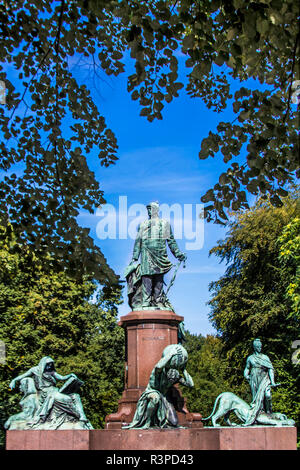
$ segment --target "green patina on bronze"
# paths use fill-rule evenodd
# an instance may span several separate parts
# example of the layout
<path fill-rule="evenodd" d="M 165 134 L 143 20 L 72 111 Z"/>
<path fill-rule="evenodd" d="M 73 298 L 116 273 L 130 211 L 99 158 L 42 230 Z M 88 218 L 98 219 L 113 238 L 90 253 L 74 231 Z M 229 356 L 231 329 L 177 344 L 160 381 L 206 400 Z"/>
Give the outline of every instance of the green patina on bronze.
<path fill-rule="evenodd" d="M 278 386 L 281 384 L 275 384 L 274 377 L 274 371 L 273 366 L 268 356 L 261 353 L 262 345 L 261 341 L 256 338 L 253 342 L 254 353 L 247 358 L 244 374 L 245 379 L 248 380 L 251 388 L 252 398 L 251 406 L 252 412 L 245 424 L 254 424 L 257 415 L 261 410 L 271 415 L 272 410 L 271 387 Z"/>
<path fill-rule="evenodd" d="M 75 374 L 70 374 L 63 376 L 56 372 L 53 359 L 45 355 L 41 360 L 37 366 L 33 367 L 23 374 L 13 379 L 9 388 L 14 389 L 18 381 L 20 383 L 19 387 L 23 395 L 20 405 L 23 411 L 12 416 L 7 420 L 4 426 L 7 430 L 19 429 L 17 430 L 36 429 L 93 429 L 85 415 L 78 391 L 83 382 L 79 380 Z M 57 381 L 65 381 L 64 385 L 59 389 L 56 385 Z"/>
<path fill-rule="evenodd" d="M 180 344 L 173 344 L 166 347 L 163 352 L 160 361 L 156 364 L 151 373 L 148 385 L 138 401 L 136 411 L 133 420 L 129 426 L 124 426 L 123 429 L 173 428 L 171 427 L 178 427 L 178 418 L 176 412 L 180 407 L 180 398 L 178 392 L 173 386 L 176 383 L 189 387 L 194 387 L 193 379 L 186 370 L 186 366 L 188 358 L 188 354 L 184 347 Z"/>
<path fill-rule="evenodd" d="M 237 426 L 237 424 L 230 421 L 230 414 L 234 413 L 242 423 L 242 426 L 261 425 L 284 426 L 295 426 L 294 420 L 288 419 L 286 415 L 281 413 L 275 413 L 272 411 L 271 388 L 281 385 L 274 382 L 274 369 L 268 356 L 261 353 L 262 345 L 261 341 L 257 338 L 253 342 L 254 353 L 247 358 L 244 373 L 245 379 L 249 381 L 252 394 L 252 401 L 250 405 L 233 393 L 229 392 L 222 393 L 216 398 L 213 410 L 210 416 L 201 420 L 205 421 L 211 419 L 213 426 L 218 426 L 217 421 L 223 417 L 227 425 L 232 426 Z"/>
<path fill-rule="evenodd" d="M 159 218 L 159 207 L 158 203 L 154 202 L 147 206 L 149 219 L 140 224 L 134 246 L 132 260 L 125 272 L 128 288 L 128 298 L 130 307 L 134 310 L 141 309 L 173 309 L 163 289 L 163 275 L 170 271 L 173 266 L 168 257 L 167 250 L 167 245 L 172 254 L 181 262 L 186 260 L 186 255 L 180 251 L 174 237 L 170 224 L 167 220 Z M 173 277 L 170 286 L 175 281 Z M 140 263 L 137 262 L 140 257 Z"/>

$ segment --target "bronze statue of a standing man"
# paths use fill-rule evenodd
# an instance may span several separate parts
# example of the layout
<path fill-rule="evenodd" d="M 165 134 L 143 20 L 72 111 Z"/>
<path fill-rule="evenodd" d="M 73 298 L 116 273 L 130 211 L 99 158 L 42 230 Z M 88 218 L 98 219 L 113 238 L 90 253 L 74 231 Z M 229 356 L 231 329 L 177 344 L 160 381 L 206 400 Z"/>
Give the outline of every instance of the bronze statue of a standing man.
<path fill-rule="evenodd" d="M 129 287 L 128 294 L 130 299 L 130 290 L 137 279 L 141 281 L 141 292 L 138 301 L 132 302 L 132 308 L 138 306 L 141 308 L 153 307 L 160 308 L 166 308 L 166 299 L 163 290 L 163 277 L 173 266 L 168 258 L 167 251 L 167 244 L 174 256 L 181 261 L 186 261 L 186 255 L 180 251 L 174 238 L 170 224 L 167 220 L 159 218 L 159 204 L 155 201 L 146 206 L 147 208 L 149 219 L 142 222 L 139 227 L 134 247 L 132 260 L 127 270 L 127 276 L 125 273 Z M 129 269 L 140 257 L 140 263 L 138 271 L 133 281 L 130 277 L 135 269 Z"/>

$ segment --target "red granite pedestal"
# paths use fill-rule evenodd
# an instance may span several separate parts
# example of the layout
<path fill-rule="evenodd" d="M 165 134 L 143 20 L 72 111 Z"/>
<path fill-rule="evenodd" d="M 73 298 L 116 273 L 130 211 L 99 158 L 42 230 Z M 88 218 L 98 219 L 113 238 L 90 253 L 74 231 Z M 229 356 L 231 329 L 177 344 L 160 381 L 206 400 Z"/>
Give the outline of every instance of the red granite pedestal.
<path fill-rule="evenodd" d="M 161 359 L 162 353 L 165 347 L 171 344 L 177 344 L 178 340 L 178 325 L 184 318 L 168 310 L 142 310 L 140 311 L 132 311 L 128 315 L 121 317 L 119 325 L 125 328 L 126 346 L 125 371 L 125 386 L 123 394 L 119 402 L 117 412 L 106 417 L 106 429 L 121 429 L 122 426 L 128 424 L 132 421 L 136 408 L 137 402 L 145 389 L 148 383 L 151 372 L 156 363 Z M 180 411 L 177 412 L 180 425 L 191 427 L 202 427 L 201 416 L 199 413 L 189 413 L 178 388 L 174 388 L 174 392 L 177 396 L 177 400 L 180 404 Z"/>
<path fill-rule="evenodd" d="M 284 427 L 252 426 L 248 427 L 221 428 L 157 429 L 140 430 L 136 429 L 124 430 L 58 430 L 54 431 L 36 430 L 21 431 L 17 430 L 7 431 L 6 450 L 122 450 L 167 450 L 172 451 L 185 450 L 189 451 L 202 450 L 296 450 L 297 444 L 296 427 Z"/>

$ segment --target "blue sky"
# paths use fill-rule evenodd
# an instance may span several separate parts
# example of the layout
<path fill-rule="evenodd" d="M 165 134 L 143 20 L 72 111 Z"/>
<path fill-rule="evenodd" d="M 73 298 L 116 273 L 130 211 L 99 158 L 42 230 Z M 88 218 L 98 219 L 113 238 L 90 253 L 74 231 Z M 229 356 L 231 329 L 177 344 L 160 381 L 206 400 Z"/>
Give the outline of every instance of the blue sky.
<path fill-rule="evenodd" d="M 84 67 L 77 67 L 73 71 L 80 82 L 84 81 L 89 87 L 101 113 L 105 116 L 108 125 L 115 133 L 119 143 L 118 162 L 113 166 L 104 169 L 93 158 L 90 162 L 108 203 L 113 205 L 118 213 L 120 196 L 126 196 L 128 206 L 138 203 L 145 204 L 155 199 L 161 204 L 192 204 L 194 224 L 196 220 L 196 204 L 200 204 L 200 197 L 214 184 L 225 165 L 221 159 L 199 160 L 198 155 L 202 138 L 207 136 L 208 132 L 215 129 L 220 120 L 232 120 L 235 116 L 230 107 L 221 114 L 208 110 L 200 99 L 190 99 L 182 89 L 179 98 L 172 101 L 163 111 L 163 120 L 150 123 L 144 118 L 139 116 L 140 108 L 138 102 L 132 101 L 126 89 L 126 73 L 114 78 L 103 77 L 103 82 L 89 83 L 89 77 Z M 186 268 L 178 271 L 176 281 L 168 294 L 177 314 L 184 316 L 186 328 L 191 332 L 204 335 L 216 333 L 208 319 L 210 309 L 207 303 L 210 298 L 208 287 L 210 282 L 216 280 L 224 273 L 225 267 L 214 257 L 209 257 L 209 250 L 216 244 L 217 240 L 224 238 L 227 229 L 211 223 L 204 223 L 204 246 L 196 250 L 186 250 L 186 238 L 177 239 L 180 249 L 186 253 L 188 258 Z M 78 219 L 80 224 L 91 228 L 91 234 L 103 252 L 112 268 L 123 278 L 124 269 L 131 259 L 134 239 L 99 239 L 96 229 L 101 217 L 82 213 Z M 126 315 L 129 311 L 125 287 L 124 303 L 120 306 L 119 315 Z M 172 275 L 172 271 L 165 278 L 167 285 Z M 170 252 L 170 258 L 174 264 L 175 259 Z M 171 223 L 174 229 L 174 221 L 171 217 Z"/>

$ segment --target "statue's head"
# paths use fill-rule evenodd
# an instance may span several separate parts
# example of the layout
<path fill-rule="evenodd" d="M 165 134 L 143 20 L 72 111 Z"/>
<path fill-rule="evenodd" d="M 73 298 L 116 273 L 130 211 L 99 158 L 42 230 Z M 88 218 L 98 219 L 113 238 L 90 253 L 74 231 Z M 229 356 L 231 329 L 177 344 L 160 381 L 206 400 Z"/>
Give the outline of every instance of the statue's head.
<path fill-rule="evenodd" d="M 260 339 L 258 338 L 257 338 L 253 341 L 253 345 L 254 351 L 259 352 L 261 352 L 262 348 L 262 343 Z"/>
<path fill-rule="evenodd" d="M 156 202 L 152 202 L 150 203 L 146 206 L 148 213 L 149 218 L 156 217 L 158 216 L 159 210 L 159 204 L 156 200 Z"/>

